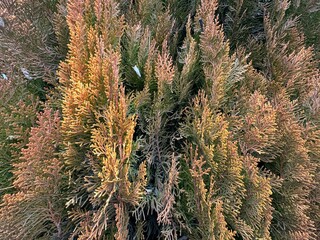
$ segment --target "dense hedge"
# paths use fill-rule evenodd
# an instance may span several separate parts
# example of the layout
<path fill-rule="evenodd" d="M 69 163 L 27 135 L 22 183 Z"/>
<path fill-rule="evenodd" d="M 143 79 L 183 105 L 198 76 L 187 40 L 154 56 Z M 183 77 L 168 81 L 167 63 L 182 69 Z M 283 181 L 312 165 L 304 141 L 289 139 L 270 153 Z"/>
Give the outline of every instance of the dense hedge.
<path fill-rule="evenodd" d="M 297 1 L 277 0 L 270 1 L 234 0 L 219 1 L 215 0 L 141 0 L 137 1 L 113 0 L 5 0 L 0 3 L 0 198 L 0 239 L 210 239 L 317 240 L 320 236 L 319 180 L 320 138 L 320 86 L 318 28 L 313 19 L 319 19 L 319 5 L 314 1 Z"/>

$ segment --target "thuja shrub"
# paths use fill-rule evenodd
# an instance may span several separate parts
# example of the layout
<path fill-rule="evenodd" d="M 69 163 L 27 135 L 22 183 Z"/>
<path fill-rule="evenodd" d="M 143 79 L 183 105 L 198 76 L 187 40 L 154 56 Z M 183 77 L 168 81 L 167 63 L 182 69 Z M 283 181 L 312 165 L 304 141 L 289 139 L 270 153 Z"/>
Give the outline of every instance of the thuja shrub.
<path fill-rule="evenodd" d="M 11 176 L 13 192 L 6 194 L 1 203 L 0 234 L 16 239 L 241 239 L 249 240 L 260 239 L 318 239 L 320 212 L 319 208 L 320 106 L 320 75 L 313 48 L 305 46 L 305 41 L 297 19 L 289 10 L 290 2 L 285 0 L 265 1 L 170 0 L 164 1 L 69 0 L 56 2 L 49 8 L 56 12 L 49 26 L 56 30 L 55 41 L 58 51 L 68 50 L 65 60 L 60 62 L 54 92 L 47 93 L 47 104 L 34 127 L 30 129 L 21 145 L 15 145 L 15 161 L 10 164 L 11 154 L 5 158 L 10 167 L 4 178 Z M 17 117 L 16 110 L 10 112 Z M 58 109 L 54 112 L 48 106 Z"/>
<path fill-rule="evenodd" d="M 14 167 L 13 172 L 14 178 L 13 185 L 15 189 L 15 193 L 5 195 L 1 204 L 1 223 L 0 234 L 1 238 L 20 239 L 48 239 L 52 237 L 62 239 L 65 233 L 63 231 L 62 226 L 65 220 L 65 211 L 62 190 L 62 163 L 58 153 L 61 142 L 60 127 L 60 120 L 58 112 L 53 113 L 51 109 L 45 109 L 43 113 L 39 113 L 37 117 L 36 127 L 31 128 L 29 140 L 25 148 L 21 150 L 21 157 L 13 165 Z"/>

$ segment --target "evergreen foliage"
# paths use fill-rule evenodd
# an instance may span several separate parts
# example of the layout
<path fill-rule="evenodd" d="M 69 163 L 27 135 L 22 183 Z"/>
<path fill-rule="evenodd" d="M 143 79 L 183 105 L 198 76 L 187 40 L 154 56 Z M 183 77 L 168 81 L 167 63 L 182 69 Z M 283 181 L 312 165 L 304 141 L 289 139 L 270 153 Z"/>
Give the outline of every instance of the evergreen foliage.
<path fill-rule="evenodd" d="M 129 1 L 119 0 L 75 0 L 36 1 L 3 0 L 0 6 L 0 239 L 102 239 L 172 239 L 315 240 L 320 237 L 320 162 L 320 96 L 319 45 L 307 21 L 319 15 L 319 6 L 313 1 L 306 2 L 282 0 L 263 1 L 241 0 L 170 0 L 166 1 L 146 0 Z M 309 9 L 311 13 L 298 16 L 304 9 Z"/>

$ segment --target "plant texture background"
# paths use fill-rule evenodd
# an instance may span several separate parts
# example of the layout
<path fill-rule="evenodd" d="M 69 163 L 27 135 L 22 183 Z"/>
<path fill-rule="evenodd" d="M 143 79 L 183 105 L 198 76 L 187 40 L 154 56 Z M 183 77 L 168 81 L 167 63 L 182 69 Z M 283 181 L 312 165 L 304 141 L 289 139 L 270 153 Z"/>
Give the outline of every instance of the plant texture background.
<path fill-rule="evenodd" d="M 320 238 L 320 52 L 319 33 L 320 6 L 317 1 L 261 0 L 130 0 L 1 0 L 0 5 L 0 239 L 25 240 L 81 240 L 149 240 L 157 239 L 174 240 L 201 239 L 216 240 L 316 240 Z"/>

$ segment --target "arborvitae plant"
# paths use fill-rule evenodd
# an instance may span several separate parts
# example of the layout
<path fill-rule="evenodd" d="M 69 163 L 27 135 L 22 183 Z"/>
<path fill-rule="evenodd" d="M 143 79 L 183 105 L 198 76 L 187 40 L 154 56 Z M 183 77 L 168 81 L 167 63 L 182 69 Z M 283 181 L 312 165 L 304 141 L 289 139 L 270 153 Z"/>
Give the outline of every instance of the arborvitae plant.
<path fill-rule="evenodd" d="M 6 193 L 13 192 L 14 190 L 12 183 L 13 178 L 12 173 L 13 164 L 16 163 L 21 155 L 21 150 L 25 147 L 28 142 L 31 127 L 35 125 L 37 112 L 39 108 L 39 102 L 37 98 L 27 90 L 26 86 L 27 85 L 19 81 L 11 80 L 0 80 L 0 124 L 1 128 L 0 133 L 0 149 L 1 147 L 0 156 L 1 168 L 0 175 L 1 189 L 0 194 L 1 198 Z"/>
<path fill-rule="evenodd" d="M 1 73 L 5 73 L 8 77 L 19 76 L 27 80 L 31 80 L 35 86 L 35 90 L 43 97 L 45 96 L 42 87 L 44 81 L 54 85 L 57 81 L 55 72 L 57 69 L 59 61 L 63 58 L 64 52 L 59 50 L 59 46 L 64 43 L 57 39 L 54 30 L 53 23 L 58 14 L 55 14 L 57 6 L 58 0 L 47 0 L 43 1 L 35 0 L 27 0 L 23 1 L 13 0 L 3 0 L 0 4 L 0 15 L 2 24 L 0 26 L 0 52 L 2 56 L 1 63 Z M 61 32 L 62 26 L 56 24 L 55 29 Z"/>
<path fill-rule="evenodd" d="M 38 126 L 29 131 L 36 112 L 40 109 L 36 98 L 25 99 L 31 90 L 20 89 L 19 79 L 27 78 L 26 72 L 17 71 L 21 78 L 1 79 L 0 91 L 5 95 L 0 95 L 1 123 L 5 129 L 0 131 L 1 156 L 4 160 L 3 176 L 5 191 L 12 190 L 2 201 L 0 234 L 16 239 L 233 239 L 317 239 L 320 220 L 319 199 L 319 162 L 320 152 L 319 105 L 319 71 L 313 57 L 313 49 L 304 47 L 305 41 L 286 0 L 264 1 L 241 0 L 237 1 L 176 1 L 69 0 L 36 2 L 11 0 L 0 6 L 19 6 L 3 14 L 5 22 L 17 12 L 28 12 L 22 6 L 48 10 L 50 17 L 42 20 L 43 11 L 26 18 L 26 25 L 5 29 L 0 25 L 4 45 L 0 49 L 10 58 L 4 65 L 6 69 L 16 62 L 23 65 L 31 55 L 32 70 L 44 77 L 38 59 L 48 68 L 53 81 L 57 61 L 68 50 L 66 58 L 59 66 L 57 88 L 46 97 L 46 104 L 61 111 L 61 130 L 58 115 L 47 108 L 39 116 Z M 39 39 L 27 48 L 20 40 L 10 43 L 8 37 L 14 29 L 22 29 L 24 35 L 30 27 L 30 21 L 36 26 L 30 38 Z M 28 49 L 21 63 L 15 57 L 15 51 L 8 51 L 16 45 Z M 39 51 L 44 45 L 52 53 L 60 53 L 51 58 Z M 13 172 L 13 187 L 8 179 Z M 34 16 L 39 16 L 40 21 L 34 21 Z M 50 30 L 49 36 L 44 29 Z"/>
<path fill-rule="evenodd" d="M 62 163 L 58 151 L 61 143 L 60 128 L 60 120 L 57 112 L 53 113 L 50 109 L 45 109 L 43 113 L 38 114 L 37 126 L 31 129 L 29 141 L 25 149 L 22 149 L 21 158 L 13 164 L 14 168 L 13 170 L 14 178 L 13 185 L 16 191 L 14 194 L 6 194 L 1 205 L 1 213 L 0 217 L 1 221 L 0 236 L 4 239 L 44 239 L 55 238 L 62 239 L 65 233 L 64 228 L 66 218 L 62 189 Z"/>
<path fill-rule="evenodd" d="M 69 51 L 66 62 L 61 63 L 60 76 L 63 91 L 62 110 L 63 115 L 62 128 L 63 140 L 65 149 L 63 154 L 66 168 L 70 176 L 68 209 L 75 226 L 72 236 L 82 239 L 103 239 L 107 238 L 126 239 L 128 235 L 129 214 L 133 207 L 137 205 L 144 193 L 145 181 L 145 164 L 135 165 L 133 136 L 136 123 L 136 117 L 128 112 L 130 100 L 125 96 L 125 92 L 120 79 L 119 67 L 120 61 L 119 49 L 124 27 L 123 17 L 119 15 L 117 3 L 113 1 L 106 2 L 100 1 L 69 1 L 67 20 L 70 32 Z"/>
<path fill-rule="evenodd" d="M 275 20 L 270 20 L 265 17 L 265 22 L 267 33 L 267 49 L 269 66 L 268 70 L 273 81 L 270 92 L 274 98 L 273 103 L 277 111 L 278 137 L 283 146 L 278 158 L 276 158 L 274 164 L 275 170 L 284 180 L 282 187 L 279 192 L 274 194 L 274 202 L 275 210 L 281 214 L 274 214 L 274 220 L 275 222 L 273 231 L 274 237 L 280 236 L 287 239 L 312 239 L 316 237 L 314 233 L 315 227 L 309 212 L 310 204 L 308 195 L 314 187 L 314 176 L 317 163 L 311 161 L 306 142 L 308 138 L 304 137 L 305 123 L 309 122 L 308 117 L 309 110 L 304 107 L 308 100 L 308 96 L 314 86 L 312 80 L 314 76 L 318 74 L 315 65 L 312 61 L 312 50 L 304 47 L 302 40 L 297 39 L 299 33 L 295 27 L 290 27 L 290 18 L 287 22 L 283 18 L 285 11 L 288 6 L 286 2 L 274 4 L 276 13 L 279 17 L 273 16 Z M 282 46 L 280 44 L 286 41 L 288 42 Z M 305 111 L 304 117 L 300 116 Z"/>
<path fill-rule="evenodd" d="M 287 1 L 274 1 L 267 5 L 260 5 L 265 7 L 263 20 L 260 25 L 260 38 L 253 38 L 252 44 L 247 45 L 247 51 L 252 53 L 253 62 L 268 80 L 264 93 L 271 103 L 276 113 L 276 130 L 274 134 L 274 143 L 270 142 L 271 144 L 265 155 L 260 155 L 261 159 L 265 162 L 264 166 L 274 174 L 279 177 L 283 186 L 274 188 L 272 197 L 274 210 L 271 234 L 276 239 L 312 239 L 316 238 L 314 223 L 318 224 L 318 214 L 310 214 L 312 209 L 318 205 L 310 202 L 309 193 L 314 201 L 316 175 L 319 164 L 314 157 L 317 152 L 310 144 L 310 140 L 318 146 L 318 119 L 314 117 L 314 113 L 318 111 L 316 97 L 319 91 L 317 82 L 319 78 L 319 73 L 312 49 L 304 46 L 304 37 L 297 27 L 297 19 L 287 15 L 286 11 L 291 4 Z M 244 1 L 244 5 L 251 1 Z M 243 22 L 243 28 L 247 24 Z"/>

